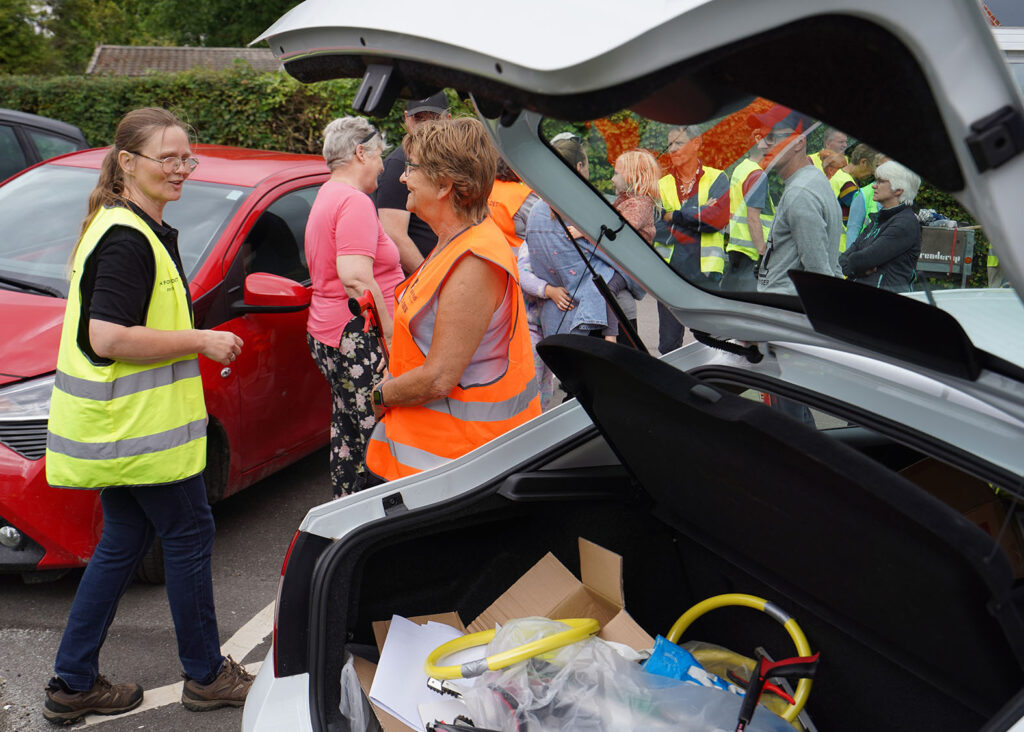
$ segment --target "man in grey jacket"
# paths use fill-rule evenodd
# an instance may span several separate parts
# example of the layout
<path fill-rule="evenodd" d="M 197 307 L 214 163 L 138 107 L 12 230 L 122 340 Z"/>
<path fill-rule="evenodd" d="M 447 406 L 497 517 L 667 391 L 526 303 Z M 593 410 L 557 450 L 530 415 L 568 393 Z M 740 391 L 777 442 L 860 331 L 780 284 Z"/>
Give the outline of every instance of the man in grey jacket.
<path fill-rule="evenodd" d="M 840 206 L 826 176 L 813 165 L 806 153 L 806 136 L 810 122 L 806 116 L 776 104 L 770 111 L 755 116 L 758 126 L 769 131 L 758 144 L 765 153 L 765 160 L 762 164 L 766 169 L 775 168 L 785 183 L 784 192 L 777 206 L 765 253 L 758 269 L 758 292 L 797 294 L 788 272 L 792 270 L 806 270 L 834 276 L 842 276 L 838 261 L 840 237 L 843 230 Z"/>

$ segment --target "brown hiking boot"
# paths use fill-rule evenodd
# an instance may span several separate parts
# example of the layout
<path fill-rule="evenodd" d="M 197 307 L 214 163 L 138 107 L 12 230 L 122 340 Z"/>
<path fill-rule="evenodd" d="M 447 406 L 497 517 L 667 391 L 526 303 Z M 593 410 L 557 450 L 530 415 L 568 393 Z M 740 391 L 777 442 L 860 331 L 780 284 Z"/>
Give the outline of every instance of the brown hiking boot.
<path fill-rule="evenodd" d="M 181 702 L 189 711 L 204 711 L 225 706 L 242 706 L 255 677 L 246 671 L 244 667 L 228 656 L 224 661 L 216 678 L 208 684 L 201 684 L 187 677 L 183 687 Z"/>
<path fill-rule="evenodd" d="M 129 711 L 139 706 L 143 698 L 143 688 L 133 683 L 113 684 L 100 674 L 91 689 L 87 691 L 77 692 L 69 690 L 64 684 L 56 679 L 51 680 L 46 689 L 46 700 L 44 704 L 43 715 L 50 722 L 56 724 L 70 724 L 90 713 L 105 715 L 115 715 Z"/>

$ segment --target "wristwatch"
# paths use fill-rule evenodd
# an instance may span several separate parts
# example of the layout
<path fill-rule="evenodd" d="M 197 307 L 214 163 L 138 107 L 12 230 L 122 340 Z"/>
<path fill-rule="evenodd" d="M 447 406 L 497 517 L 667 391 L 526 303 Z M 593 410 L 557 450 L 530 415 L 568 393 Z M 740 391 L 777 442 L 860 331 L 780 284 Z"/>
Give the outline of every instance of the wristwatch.
<path fill-rule="evenodd" d="M 382 388 L 382 384 L 373 388 L 372 393 L 372 404 L 375 406 L 386 407 L 383 396 Z"/>

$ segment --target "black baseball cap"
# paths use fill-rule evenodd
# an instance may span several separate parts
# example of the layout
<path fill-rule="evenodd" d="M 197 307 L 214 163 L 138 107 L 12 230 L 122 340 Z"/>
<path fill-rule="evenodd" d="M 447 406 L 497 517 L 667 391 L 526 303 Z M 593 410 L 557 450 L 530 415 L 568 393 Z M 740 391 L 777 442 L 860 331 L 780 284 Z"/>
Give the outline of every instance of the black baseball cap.
<path fill-rule="evenodd" d="M 449 110 L 449 105 L 447 95 L 442 91 L 423 99 L 408 101 L 406 107 L 406 114 L 411 116 L 420 112 L 431 112 L 441 114 Z"/>

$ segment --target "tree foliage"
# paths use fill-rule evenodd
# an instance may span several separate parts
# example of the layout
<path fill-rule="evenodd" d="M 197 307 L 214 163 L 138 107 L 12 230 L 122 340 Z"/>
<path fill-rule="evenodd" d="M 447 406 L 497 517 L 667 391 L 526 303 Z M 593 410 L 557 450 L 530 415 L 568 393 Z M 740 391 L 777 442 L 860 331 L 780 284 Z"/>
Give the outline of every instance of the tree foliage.
<path fill-rule="evenodd" d="M 37 7 L 29 0 L 4 0 L 0 5 L 0 39 L 4 39 L 0 46 L 0 72 L 15 73 L 47 73 L 57 70 L 58 66 L 50 41 L 44 33 Z"/>
<path fill-rule="evenodd" d="M 297 4 L 297 0 L 107 0 L 3 0 L 0 4 L 0 37 L 5 41 L 0 47 L 0 74 L 68 74 L 83 73 L 96 46 L 103 44 L 120 45 L 181 45 L 215 47 L 245 47 L 290 8 Z"/>

